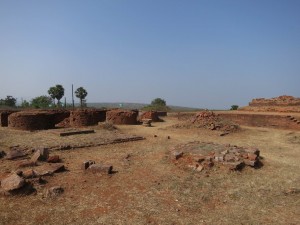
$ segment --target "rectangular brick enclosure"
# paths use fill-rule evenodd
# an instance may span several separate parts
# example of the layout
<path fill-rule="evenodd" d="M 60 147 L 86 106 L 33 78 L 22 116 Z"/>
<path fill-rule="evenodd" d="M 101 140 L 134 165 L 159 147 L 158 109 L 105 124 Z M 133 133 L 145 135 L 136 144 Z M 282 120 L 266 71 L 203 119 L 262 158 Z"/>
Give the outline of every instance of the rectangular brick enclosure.
<path fill-rule="evenodd" d="M 267 114 L 237 113 L 239 112 L 235 113 L 231 112 L 233 113 L 218 113 L 222 118 L 230 120 L 241 125 L 249 126 L 262 127 L 268 127 L 272 128 L 285 129 L 300 130 L 300 116 L 299 118 L 295 118 L 292 116 L 287 115 Z"/>

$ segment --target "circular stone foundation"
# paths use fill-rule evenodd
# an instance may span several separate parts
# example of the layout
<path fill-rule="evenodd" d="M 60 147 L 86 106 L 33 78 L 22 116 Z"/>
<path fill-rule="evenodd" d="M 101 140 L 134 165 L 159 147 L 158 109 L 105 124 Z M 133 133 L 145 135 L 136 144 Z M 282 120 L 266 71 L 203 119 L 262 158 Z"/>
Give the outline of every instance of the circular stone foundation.
<path fill-rule="evenodd" d="M 51 129 L 55 128 L 55 122 L 54 124 L 53 114 L 51 114 L 47 112 L 38 112 L 32 111 L 34 112 L 27 111 L 29 112 L 19 112 L 13 113 L 8 116 L 8 127 L 17 129 L 22 130 L 40 130 Z"/>
<path fill-rule="evenodd" d="M 124 110 L 110 110 L 112 111 L 107 111 L 106 116 L 106 121 L 115 124 L 129 124 L 134 125 L 132 124 L 137 124 L 138 111 L 133 111 L 135 110 L 130 111 Z"/>

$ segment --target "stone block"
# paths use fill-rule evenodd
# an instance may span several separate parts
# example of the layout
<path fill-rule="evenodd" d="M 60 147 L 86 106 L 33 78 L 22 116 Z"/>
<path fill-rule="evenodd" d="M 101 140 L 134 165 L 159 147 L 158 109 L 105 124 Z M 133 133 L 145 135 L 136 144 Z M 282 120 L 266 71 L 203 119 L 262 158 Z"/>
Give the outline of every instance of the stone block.
<path fill-rule="evenodd" d="M 86 171 L 93 173 L 109 174 L 113 173 L 112 172 L 113 167 L 112 165 L 102 164 L 93 164 L 89 166 Z"/>
<path fill-rule="evenodd" d="M 60 162 L 60 159 L 58 155 L 53 155 L 55 156 L 49 156 L 49 158 L 47 160 L 48 163 L 56 163 Z"/>
<path fill-rule="evenodd" d="M 25 151 L 18 149 L 13 149 L 9 151 L 6 157 L 6 159 L 12 160 L 15 159 L 27 156 L 27 153 Z"/>
<path fill-rule="evenodd" d="M 84 170 L 88 169 L 92 164 L 95 164 L 95 161 L 89 160 L 84 162 L 83 162 L 81 166 L 81 169 Z"/>
<path fill-rule="evenodd" d="M 13 174 L 8 177 L 2 180 L 1 183 L 1 187 L 6 191 L 10 191 L 21 188 L 22 187 L 25 185 L 25 180 L 21 177 L 16 174 Z"/>

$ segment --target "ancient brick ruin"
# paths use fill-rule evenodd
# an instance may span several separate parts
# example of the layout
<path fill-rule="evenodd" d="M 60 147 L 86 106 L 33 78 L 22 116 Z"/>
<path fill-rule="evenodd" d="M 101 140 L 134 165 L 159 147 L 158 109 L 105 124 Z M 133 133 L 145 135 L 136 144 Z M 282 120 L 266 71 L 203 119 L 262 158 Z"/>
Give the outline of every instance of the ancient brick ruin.
<path fill-rule="evenodd" d="M 69 122 L 71 127 L 79 127 L 97 125 L 99 121 L 100 122 L 104 122 L 106 119 L 106 110 L 86 109 L 82 109 L 84 110 L 77 110 L 71 111 L 70 116 Z"/>
<path fill-rule="evenodd" d="M 106 121 L 115 124 L 137 124 L 138 111 L 136 110 L 125 110 L 115 109 L 117 110 L 113 110 L 107 111 L 106 116 Z"/>
<path fill-rule="evenodd" d="M 257 98 L 252 100 L 249 104 L 249 106 L 243 107 L 238 110 L 242 110 L 246 111 L 271 112 L 300 112 L 300 98 L 296 98 L 292 96 L 282 95 L 284 96 L 281 96 L 269 99 L 261 98 Z"/>
<path fill-rule="evenodd" d="M 238 125 L 234 123 L 230 120 L 224 120 L 224 118 L 218 115 L 211 111 L 201 111 L 203 112 L 196 113 L 196 114 L 191 120 L 192 123 L 208 129 L 215 130 L 220 130 L 229 132 L 233 132 L 238 130 L 239 129 Z"/>
<path fill-rule="evenodd" d="M 157 111 L 149 111 L 142 113 L 142 115 L 140 117 L 140 119 L 141 121 L 146 119 L 151 120 L 153 121 L 151 122 L 158 122 L 163 121 L 159 118 L 158 113 Z"/>
<path fill-rule="evenodd" d="M 41 111 L 37 110 L 34 110 L 30 111 L 24 111 L 13 113 L 11 113 L 8 117 L 8 127 L 23 130 L 37 130 L 54 129 L 56 124 L 68 117 L 70 113 L 67 111 L 61 110 Z"/>
<path fill-rule="evenodd" d="M 286 106 L 300 106 L 300 98 L 296 98 L 292 96 L 282 95 L 284 96 L 281 96 L 269 99 L 261 98 L 253 99 L 249 104 L 249 106 Z"/>
<path fill-rule="evenodd" d="M 138 110 L 123 110 L 117 109 L 113 110 L 87 109 L 77 109 L 75 110 L 43 110 L 13 111 L 4 111 L 0 112 L 0 126 L 3 127 L 7 126 L 11 128 L 22 130 L 42 130 L 58 128 L 75 127 L 82 127 L 89 126 L 98 125 L 99 122 L 104 122 L 106 121 L 112 124 L 137 124 Z M 149 115 L 154 118 L 155 121 L 159 121 L 159 119 L 155 112 Z"/>
<path fill-rule="evenodd" d="M 217 114 L 223 118 L 230 120 L 241 125 L 249 126 L 262 127 L 276 128 L 283 129 L 300 130 L 300 118 L 296 118 L 292 116 L 286 115 L 281 115 L 259 114 L 253 113 L 251 114 L 241 113 L 235 112 L 237 113 L 219 113 Z"/>
<path fill-rule="evenodd" d="M 0 126 L 3 127 L 7 127 L 8 125 L 8 116 L 13 113 L 18 111 L 10 110 L 3 110 L 5 111 L 0 111 Z"/>

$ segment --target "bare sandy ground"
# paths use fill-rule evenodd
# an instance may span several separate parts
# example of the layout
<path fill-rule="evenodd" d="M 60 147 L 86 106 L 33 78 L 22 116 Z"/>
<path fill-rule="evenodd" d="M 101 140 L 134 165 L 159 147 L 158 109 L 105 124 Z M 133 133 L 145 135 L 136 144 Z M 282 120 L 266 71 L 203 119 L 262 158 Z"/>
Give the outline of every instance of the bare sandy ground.
<path fill-rule="evenodd" d="M 300 193 L 296 191 L 300 189 L 300 132 L 272 129 L 243 127 L 241 132 L 235 133 L 220 137 L 218 132 L 193 128 L 189 129 L 175 129 L 170 126 L 180 122 L 175 118 L 169 117 L 160 123 L 154 123 L 152 127 L 144 127 L 140 125 L 128 125 L 117 126 L 120 132 L 127 135 L 137 135 L 145 137 L 145 140 L 118 144 L 51 152 L 60 156 L 68 170 L 45 178 L 46 184 L 37 188 L 37 193 L 27 196 L 0 196 L 0 224 L 181 224 L 185 225 L 190 224 L 300 224 Z M 168 159 L 169 148 L 190 141 L 202 141 L 243 146 L 254 146 L 260 149 L 264 165 L 261 169 L 246 168 L 240 172 L 229 172 L 214 168 L 207 174 L 177 167 Z M 6 128 L 0 128 L 0 148 L 6 150 L 7 146 L 18 144 L 18 142 L 26 143 L 26 139 L 31 140 L 29 136 L 34 135 L 42 136 L 43 132 L 31 133 L 20 131 L 13 131 Z M 80 167 L 82 162 L 89 159 L 99 162 L 105 162 L 113 165 L 115 173 L 111 175 L 85 174 Z M 0 159 L 0 178 L 7 176 L 11 171 L 16 170 L 16 162 Z M 60 196 L 52 199 L 43 197 L 46 189 L 56 185 L 61 185 L 64 189 L 64 193 Z M 78 140 L 84 141 L 92 137 L 87 134 L 73 136 Z M 107 131 L 96 130 L 98 136 Z M 43 137 L 35 139 L 38 145 Z"/>

